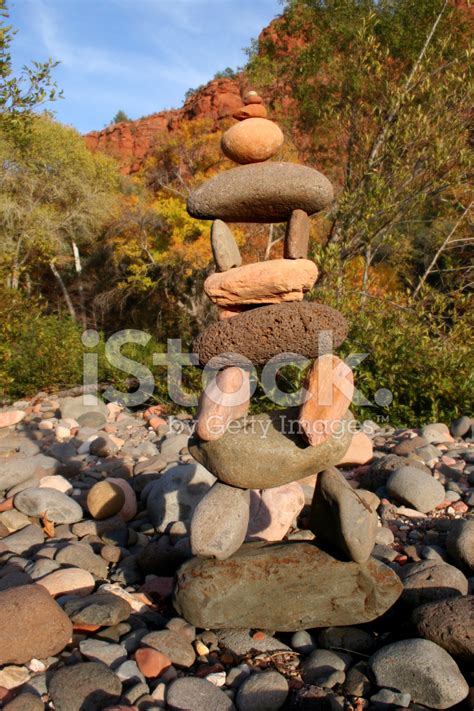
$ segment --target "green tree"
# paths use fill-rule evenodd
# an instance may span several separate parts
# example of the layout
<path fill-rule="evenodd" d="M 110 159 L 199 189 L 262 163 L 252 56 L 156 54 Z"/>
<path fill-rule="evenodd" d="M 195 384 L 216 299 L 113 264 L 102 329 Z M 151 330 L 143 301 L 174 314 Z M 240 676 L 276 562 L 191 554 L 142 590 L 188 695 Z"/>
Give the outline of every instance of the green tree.
<path fill-rule="evenodd" d="M 18 77 L 14 75 L 12 66 L 11 47 L 16 32 L 11 25 L 6 24 L 9 16 L 6 0 L 0 0 L 0 130 L 5 131 L 23 130 L 29 126 L 34 110 L 46 102 L 54 101 L 58 98 L 62 98 L 62 92 L 58 90 L 57 86 L 52 77 L 52 71 L 59 63 L 50 59 L 45 62 L 32 62 L 32 66 L 24 66 Z"/>
<path fill-rule="evenodd" d="M 0 268 L 5 287 L 14 289 L 41 290 L 47 280 L 46 270 L 55 277 L 71 317 L 77 319 L 77 311 L 61 273 L 62 267 L 73 271 L 77 280 L 80 314 L 84 325 L 86 319 L 83 295 L 81 250 L 94 242 L 110 219 L 115 209 L 119 186 L 119 175 L 115 162 L 102 154 L 90 152 L 79 134 L 73 129 L 54 122 L 49 116 L 36 116 L 32 122 L 26 138 L 20 144 L 10 135 L 0 135 Z"/>
<path fill-rule="evenodd" d="M 117 111 L 117 112 L 112 120 L 111 124 L 116 124 L 122 122 L 127 122 L 131 121 L 131 120 L 125 112 L 121 109 Z"/>
<path fill-rule="evenodd" d="M 337 196 L 326 220 L 326 241 L 319 257 L 338 255 L 341 281 L 346 266 L 356 255 L 362 255 L 365 263 L 361 279 L 361 291 L 367 291 L 371 266 L 378 261 L 387 259 L 417 296 L 419 282 L 448 235 L 455 240 L 468 221 L 470 201 L 467 192 L 468 175 L 472 169 L 472 157 L 468 145 L 468 120 L 472 98 L 469 92 L 469 34 L 463 10 L 443 0 L 294 0 L 287 2 L 285 14 L 252 54 L 249 71 L 256 84 L 263 87 L 277 114 L 287 110 L 290 96 L 290 109 L 287 126 L 301 146 L 304 138 L 306 156 L 326 171 L 337 187 Z M 456 281 L 464 287 L 469 281 L 469 272 L 460 268 Z"/>

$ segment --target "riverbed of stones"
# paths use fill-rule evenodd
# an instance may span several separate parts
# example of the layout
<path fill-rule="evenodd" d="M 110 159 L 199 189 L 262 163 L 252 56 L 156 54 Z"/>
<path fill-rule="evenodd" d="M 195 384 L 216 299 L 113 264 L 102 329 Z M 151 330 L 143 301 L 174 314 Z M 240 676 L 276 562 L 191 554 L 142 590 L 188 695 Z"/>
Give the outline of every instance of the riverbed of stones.
<path fill-rule="evenodd" d="M 169 418 L 160 406 L 133 413 L 114 403 L 84 406 L 83 398 L 41 395 L 0 411 L 0 699 L 5 710 L 93 711 L 106 708 L 257 711 L 283 709 L 471 708 L 473 699 L 474 617 L 474 443 L 471 419 L 463 416 L 449 427 L 438 422 L 421 428 L 396 429 L 366 420 L 361 427 L 373 443 L 373 460 L 361 466 L 339 466 L 339 471 L 352 488 L 371 491 L 378 509 L 373 557 L 395 572 L 404 586 L 401 596 L 383 616 L 362 626 L 347 619 L 331 627 L 302 629 L 294 633 L 278 631 L 278 617 L 284 604 L 286 620 L 297 600 L 283 598 L 285 585 L 274 598 L 254 599 L 251 586 L 240 593 L 250 606 L 267 611 L 275 623 L 273 628 L 196 628 L 176 612 L 177 571 L 191 558 L 190 525 L 194 510 L 216 479 L 190 457 L 187 445 L 194 423 L 187 413 Z M 253 492 L 246 547 L 264 568 L 276 549 L 270 545 L 262 555 L 258 541 L 291 541 L 314 549 L 310 506 L 317 478 L 312 477 L 281 487 Z M 292 575 L 299 575 L 305 605 L 315 604 L 305 590 L 312 574 L 304 555 L 292 562 Z M 325 560 L 319 563 L 325 577 L 318 586 L 331 585 L 332 566 Z M 214 575 L 212 596 L 219 598 L 219 575 Z M 221 527 L 231 536 L 225 519 Z"/>

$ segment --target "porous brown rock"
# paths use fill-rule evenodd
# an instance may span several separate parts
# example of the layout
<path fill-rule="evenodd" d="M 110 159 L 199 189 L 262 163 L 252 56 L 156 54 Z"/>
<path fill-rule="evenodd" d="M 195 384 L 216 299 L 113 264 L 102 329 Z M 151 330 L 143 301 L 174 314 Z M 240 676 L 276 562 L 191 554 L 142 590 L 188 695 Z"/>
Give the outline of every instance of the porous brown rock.
<path fill-rule="evenodd" d="M 292 212 L 288 221 L 284 241 L 284 255 L 285 259 L 307 259 L 310 231 L 310 221 L 308 215 L 304 210 L 297 209 Z"/>
<path fill-rule="evenodd" d="M 428 639 L 437 644 L 456 658 L 470 663 L 474 662 L 474 594 L 463 597 L 449 598 L 438 602 L 428 603 L 416 608 L 412 614 L 412 621 L 415 625 L 421 637 Z"/>
<path fill-rule="evenodd" d="M 265 304 L 297 301 L 301 301 L 305 293 L 312 288 L 317 278 L 318 270 L 314 262 L 304 259 L 296 260 L 277 259 L 269 261 L 252 263 L 222 272 L 214 273 L 207 278 L 204 284 L 204 290 L 213 303 L 223 307 L 246 304 Z"/>
<path fill-rule="evenodd" d="M 199 355 L 200 364 L 205 365 L 211 358 L 215 358 L 215 367 L 244 364 L 249 360 L 256 366 L 263 365 L 271 358 L 282 353 L 298 354 L 310 359 L 329 352 L 343 342 L 347 335 L 348 327 L 345 318 L 336 310 L 328 306 L 312 302 L 293 302 L 259 307 L 248 311 L 235 317 L 214 323 L 206 329 L 194 340 L 193 351 Z"/>
<path fill-rule="evenodd" d="M 265 489 L 280 486 L 306 477 L 334 465 L 340 458 L 349 445 L 353 423 L 352 417 L 349 412 L 347 418 L 341 421 L 339 431 L 317 447 L 312 447 L 306 444 L 298 432 L 297 408 L 289 408 L 251 416 L 234 422 L 225 434 L 217 441 L 205 442 L 196 437 L 190 438 L 188 448 L 193 457 L 222 482 L 242 488 L 257 489 Z"/>
<path fill-rule="evenodd" d="M 26 585 L 19 587 L 13 588 L 0 592 L 0 664 L 24 664 L 34 657 L 42 659 L 54 655 L 63 650 L 68 643 L 72 635 L 72 623 L 67 615 L 48 593 L 44 588 L 34 585 Z"/>
<path fill-rule="evenodd" d="M 237 167 L 219 174 L 205 182 L 190 194 L 187 204 L 189 215 L 201 219 L 220 219 L 231 222 L 283 222 L 288 220 L 294 210 L 300 209 L 310 214 L 318 212 L 329 206 L 333 199 L 333 189 L 329 180 L 321 173 L 311 167 L 285 162 L 269 162 Z"/>
<path fill-rule="evenodd" d="M 224 561 L 192 559 L 183 565 L 178 572 L 174 603 L 177 610 L 186 620 L 197 627 L 214 629 L 239 627 L 288 631 L 338 625 L 362 624 L 379 616 L 392 606 L 399 597 L 402 587 L 397 575 L 389 568 L 372 558 L 364 564 L 339 562 L 310 543 L 288 543 L 271 545 L 246 544 L 236 554 Z"/>
<path fill-rule="evenodd" d="M 265 118 L 253 117 L 233 125 L 222 135 L 221 148 L 225 156 L 238 163 L 245 164 L 265 161 L 274 155 L 283 144 L 284 140 L 283 133 L 277 124 Z"/>

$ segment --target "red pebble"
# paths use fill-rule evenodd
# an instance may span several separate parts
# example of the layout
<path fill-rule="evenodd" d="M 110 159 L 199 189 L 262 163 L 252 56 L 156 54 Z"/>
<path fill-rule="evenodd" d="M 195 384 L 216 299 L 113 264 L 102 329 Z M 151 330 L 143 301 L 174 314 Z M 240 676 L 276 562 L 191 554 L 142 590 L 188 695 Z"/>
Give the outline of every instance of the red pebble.
<path fill-rule="evenodd" d="M 467 513 L 469 509 L 468 505 L 462 501 L 458 501 L 453 504 L 452 503 L 452 508 L 458 513 Z"/>
<path fill-rule="evenodd" d="M 221 663 L 217 663 L 213 665 L 206 665 L 197 669 L 194 673 L 194 677 L 195 676 L 199 678 L 204 678 L 210 674 L 216 672 L 224 671 L 224 667 Z"/>
<path fill-rule="evenodd" d="M 409 560 L 407 555 L 399 555 L 395 560 L 395 562 L 402 566 L 404 566 L 408 561 Z"/>
<path fill-rule="evenodd" d="M 252 638 L 252 639 L 256 641 L 260 641 L 264 640 L 266 636 L 264 632 L 262 631 L 257 631 L 253 633 Z"/>
<path fill-rule="evenodd" d="M 140 648 L 135 653 L 135 660 L 140 670 L 146 678 L 156 678 L 172 665 L 171 661 L 167 656 L 156 650 L 151 648 Z"/>

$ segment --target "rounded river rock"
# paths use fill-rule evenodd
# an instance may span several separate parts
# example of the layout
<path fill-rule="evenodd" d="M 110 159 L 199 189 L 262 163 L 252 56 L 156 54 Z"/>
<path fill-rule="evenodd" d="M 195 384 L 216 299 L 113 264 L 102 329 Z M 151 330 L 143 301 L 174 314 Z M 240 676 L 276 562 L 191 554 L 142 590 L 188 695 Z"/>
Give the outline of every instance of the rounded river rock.
<path fill-rule="evenodd" d="M 352 417 L 350 414 L 341 421 L 340 431 L 335 433 L 320 445 L 313 447 L 306 443 L 295 427 L 298 423 L 298 408 L 289 408 L 243 418 L 232 423 L 228 430 L 220 439 L 213 441 L 203 441 L 196 437 L 190 438 L 188 448 L 193 457 L 222 482 L 231 486 L 249 489 L 263 489 L 280 486 L 309 476 L 335 465 L 347 451 L 352 437 L 351 430 Z"/>

